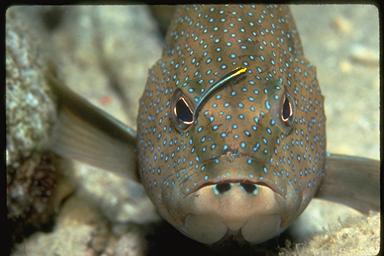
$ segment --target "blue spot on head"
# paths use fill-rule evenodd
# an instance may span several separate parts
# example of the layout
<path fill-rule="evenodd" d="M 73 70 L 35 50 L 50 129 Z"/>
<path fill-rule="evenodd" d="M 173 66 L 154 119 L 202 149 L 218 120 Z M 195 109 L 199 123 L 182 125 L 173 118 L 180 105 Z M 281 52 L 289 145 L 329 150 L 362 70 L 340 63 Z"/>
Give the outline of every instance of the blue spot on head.
<path fill-rule="evenodd" d="M 260 147 L 260 143 L 257 142 L 252 149 L 253 152 L 257 152 Z"/>
<path fill-rule="evenodd" d="M 269 101 L 267 99 L 265 102 L 265 106 L 267 110 L 270 110 L 271 106 Z"/>

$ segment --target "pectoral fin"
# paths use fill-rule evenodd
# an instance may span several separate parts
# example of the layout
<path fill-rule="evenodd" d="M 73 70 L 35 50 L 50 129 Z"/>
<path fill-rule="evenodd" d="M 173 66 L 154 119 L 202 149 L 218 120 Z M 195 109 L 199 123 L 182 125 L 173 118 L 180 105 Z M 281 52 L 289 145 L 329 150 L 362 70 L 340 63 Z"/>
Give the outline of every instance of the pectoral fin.
<path fill-rule="evenodd" d="M 113 172 L 122 175 L 126 176 L 133 180 L 137 181 L 138 179 L 136 164 L 136 136 L 135 131 L 131 129 L 121 122 L 102 110 L 93 105 L 67 87 L 61 84 L 56 77 L 50 76 L 49 81 L 50 85 L 58 99 L 58 119 L 53 130 L 50 143 L 50 147 L 52 151 L 64 157 L 81 161 Z"/>
<path fill-rule="evenodd" d="M 380 173 L 380 162 L 372 159 L 334 154 L 329 155 L 331 156 L 327 156 L 325 168 L 326 170 L 326 174 L 318 191 L 316 197 L 347 205 L 366 214 L 371 210 L 376 211 L 380 211 L 380 181 L 379 177 Z"/>

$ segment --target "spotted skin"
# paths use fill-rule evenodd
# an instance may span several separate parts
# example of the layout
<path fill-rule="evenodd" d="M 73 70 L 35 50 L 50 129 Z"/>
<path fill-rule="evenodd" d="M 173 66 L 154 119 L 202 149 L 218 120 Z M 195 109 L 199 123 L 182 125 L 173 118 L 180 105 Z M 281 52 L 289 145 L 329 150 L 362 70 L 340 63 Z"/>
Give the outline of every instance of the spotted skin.
<path fill-rule="evenodd" d="M 161 59 L 150 69 L 146 87 L 140 102 L 138 118 L 138 141 L 140 177 L 151 199 L 158 208 L 162 216 L 181 231 L 187 212 L 181 207 L 186 196 L 207 184 L 214 184 L 233 179 L 267 183 L 284 198 L 282 229 L 286 228 L 305 208 L 315 193 L 324 174 L 325 149 L 326 145 L 323 99 L 316 77 L 316 69 L 305 59 L 299 37 L 291 14 L 287 6 L 241 5 L 189 5 L 178 7 L 166 37 L 166 42 Z M 229 83 L 218 91 L 201 107 L 199 116 L 189 130 L 182 132 L 176 130 L 172 121 L 172 96 L 177 88 L 181 89 L 185 96 L 196 103 L 206 89 L 236 67 L 247 67 L 247 73 L 243 79 Z M 283 122 L 281 117 L 283 102 L 286 97 L 292 105 L 293 117 L 288 124 Z"/>

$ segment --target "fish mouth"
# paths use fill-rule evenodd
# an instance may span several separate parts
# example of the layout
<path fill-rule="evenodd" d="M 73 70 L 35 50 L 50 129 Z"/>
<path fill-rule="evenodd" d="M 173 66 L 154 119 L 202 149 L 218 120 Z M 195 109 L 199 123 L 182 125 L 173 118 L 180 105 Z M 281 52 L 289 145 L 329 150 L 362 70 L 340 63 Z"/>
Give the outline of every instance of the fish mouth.
<path fill-rule="evenodd" d="M 201 172 L 192 172 L 188 176 L 180 178 L 172 190 L 165 190 L 169 199 L 167 203 L 168 207 L 168 217 L 180 231 L 189 237 L 202 243 L 211 244 L 234 234 L 238 237 L 251 243 L 259 243 L 271 238 L 286 228 L 287 213 L 296 207 L 296 200 L 292 196 L 291 187 L 274 176 L 271 170 L 264 172 L 265 159 L 258 159 L 249 164 L 248 160 L 253 157 L 240 153 L 230 152 L 201 162 L 207 167 Z"/>
<path fill-rule="evenodd" d="M 244 152 L 240 152 L 237 150 L 229 149 L 217 156 L 205 160 L 201 163 L 208 168 L 217 158 L 224 162 L 225 168 L 218 168 L 215 166 L 211 166 L 209 178 L 205 181 L 201 181 L 188 192 L 184 194 L 184 198 L 206 187 L 215 185 L 220 187 L 226 184 L 234 184 L 238 183 L 244 187 L 251 186 L 255 187 L 260 186 L 266 187 L 273 191 L 277 195 L 283 199 L 285 198 L 285 193 L 274 180 L 269 178 L 269 177 L 260 171 L 265 166 L 266 160 Z M 243 161 L 244 158 L 252 159 L 258 166 L 244 165 L 241 172 L 227 177 L 225 177 L 229 170 L 238 169 L 239 164 L 238 160 Z M 181 181 L 182 185 L 186 180 Z M 248 175 L 251 173 L 255 175 Z M 232 177 L 236 175 L 238 177 Z"/>
<path fill-rule="evenodd" d="M 196 192 L 205 187 L 215 185 L 222 185 L 234 183 L 239 183 L 243 185 L 244 187 L 247 186 L 262 186 L 266 187 L 270 189 L 275 193 L 283 198 L 284 198 L 284 195 L 277 189 L 276 185 L 271 182 L 268 180 L 263 179 L 262 181 L 258 179 L 253 180 L 241 178 L 242 179 L 235 179 L 231 178 L 233 179 L 224 179 L 217 182 L 211 181 L 210 181 L 203 183 L 185 195 L 185 197 L 186 197 Z"/>
<path fill-rule="evenodd" d="M 284 216 L 283 215 L 286 205 L 284 199 L 274 186 L 264 180 L 262 181 L 250 179 L 225 179 L 218 182 L 206 182 L 197 187 L 181 205 L 185 212 L 182 218 L 180 229 L 188 236 L 203 243 L 211 244 L 221 240 L 226 239 L 231 235 L 235 235 L 234 238 L 247 241 L 251 243 L 257 243 L 265 241 L 281 232 L 284 228 L 282 225 Z M 220 185 L 227 185 L 219 189 Z"/>

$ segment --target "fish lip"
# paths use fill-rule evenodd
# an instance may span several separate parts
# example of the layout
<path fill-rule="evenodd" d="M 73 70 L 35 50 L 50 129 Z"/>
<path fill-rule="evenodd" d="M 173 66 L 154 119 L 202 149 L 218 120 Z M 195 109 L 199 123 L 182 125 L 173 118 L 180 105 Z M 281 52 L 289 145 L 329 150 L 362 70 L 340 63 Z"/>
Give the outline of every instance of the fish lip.
<path fill-rule="evenodd" d="M 275 193 L 283 198 L 285 197 L 282 194 L 273 183 L 267 180 L 263 179 L 264 180 L 257 179 L 253 180 L 249 179 L 235 179 L 231 178 L 233 179 L 227 179 L 221 180 L 217 182 L 210 181 L 202 183 L 202 184 L 185 195 L 185 197 L 187 197 L 203 188 L 208 186 L 226 183 L 243 183 L 256 185 L 268 187 L 270 189 Z"/>

